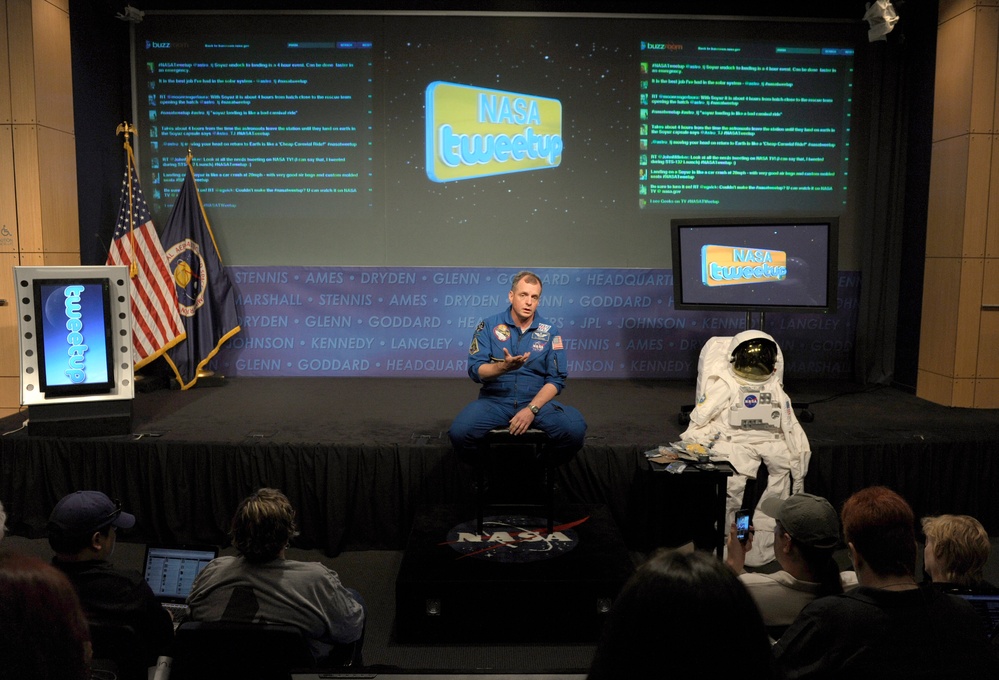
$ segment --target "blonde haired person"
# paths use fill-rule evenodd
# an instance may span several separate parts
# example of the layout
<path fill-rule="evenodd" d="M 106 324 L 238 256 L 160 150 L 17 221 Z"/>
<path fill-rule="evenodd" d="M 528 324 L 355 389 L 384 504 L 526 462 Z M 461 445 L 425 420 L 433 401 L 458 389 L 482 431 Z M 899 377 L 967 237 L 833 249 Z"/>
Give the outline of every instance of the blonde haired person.
<path fill-rule="evenodd" d="M 972 516 L 945 514 L 939 516 L 922 518 L 921 522 L 923 532 L 926 538 L 924 550 L 924 569 L 932 582 L 947 584 L 961 588 L 993 588 L 984 580 L 983 569 L 989 557 L 991 546 L 988 534 L 980 522 Z"/>

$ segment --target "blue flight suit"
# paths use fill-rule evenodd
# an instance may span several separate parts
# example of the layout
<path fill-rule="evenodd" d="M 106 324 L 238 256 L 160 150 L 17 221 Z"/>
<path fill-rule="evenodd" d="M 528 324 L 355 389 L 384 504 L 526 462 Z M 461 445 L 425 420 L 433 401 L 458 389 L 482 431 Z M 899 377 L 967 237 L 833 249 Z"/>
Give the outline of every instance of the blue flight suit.
<path fill-rule="evenodd" d="M 506 427 L 516 412 L 530 405 L 531 401 L 546 383 L 554 384 L 560 393 L 567 377 L 566 359 L 562 339 L 557 328 L 536 313 L 531 326 L 522 333 L 511 317 L 512 308 L 479 322 L 469 348 L 468 373 L 472 380 L 482 385 L 478 399 L 465 407 L 455 419 L 449 431 L 451 442 L 459 454 L 473 454 L 480 439 L 491 429 Z M 541 407 L 531 426 L 547 433 L 551 441 L 545 452 L 556 463 L 566 462 L 583 446 L 586 424 L 580 412 L 572 407 L 552 400 Z M 529 360 L 520 368 L 484 382 L 478 375 L 479 366 L 494 360 L 502 360 L 504 347 L 514 356 L 530 352 Z"/>

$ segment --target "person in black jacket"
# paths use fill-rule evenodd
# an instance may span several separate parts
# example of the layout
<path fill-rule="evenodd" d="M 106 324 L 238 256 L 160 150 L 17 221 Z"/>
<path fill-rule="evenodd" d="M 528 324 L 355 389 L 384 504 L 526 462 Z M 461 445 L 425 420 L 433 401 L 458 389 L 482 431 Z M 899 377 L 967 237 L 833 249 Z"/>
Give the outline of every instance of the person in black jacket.
<path fill-rule="evenodd" d="M 109 562 L 115 548 L 117 530 L 131 528 L 135 523 L 135 516 L 122 510 L 121 504 L 99 491 L 85 490 L 72 493 L 59 500 L 52 512 L 48 524 L 48 540 L 56 555 L 51 563 L 66 574 L 76 589 L 88 620 L 97 623 L 133 627 L 143 644 L 142 657 L 152 666 L 160 655 L 168 656 L 172 653 L 173 627 L 171 616 L 159 603 L 141 574 L 137 571 L 116 569 Z"/>

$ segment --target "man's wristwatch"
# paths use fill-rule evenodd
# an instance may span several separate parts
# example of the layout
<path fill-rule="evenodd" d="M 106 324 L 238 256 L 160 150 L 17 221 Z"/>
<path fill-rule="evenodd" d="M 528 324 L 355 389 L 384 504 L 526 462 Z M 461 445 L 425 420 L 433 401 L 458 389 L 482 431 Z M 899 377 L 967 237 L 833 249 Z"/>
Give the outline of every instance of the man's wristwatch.
<path fill-rule="evenodd" d="M 528 407 L 532 414 L 536 416 L 540 410 L 540 407 L 539 407 L 532 404 Z"/>

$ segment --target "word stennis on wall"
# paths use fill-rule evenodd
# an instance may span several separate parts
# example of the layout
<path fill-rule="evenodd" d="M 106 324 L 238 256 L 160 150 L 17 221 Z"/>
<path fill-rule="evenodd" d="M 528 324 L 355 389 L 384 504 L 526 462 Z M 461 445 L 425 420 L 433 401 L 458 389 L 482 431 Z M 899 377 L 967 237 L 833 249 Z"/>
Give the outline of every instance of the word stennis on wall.
<path fill-rule="evenodd" d="M 451 378 L 466 376 L 469 343 L 480 320 L 507 307 L 510 283 L 517 270 L 504 268 L 346 267 L 228 267 L 236 292 L 242 332 L 225 344 L 210 367 L 231 376 L 350 376 Z M 708 337 L 734 335 L 745 328 L 745 312 L 674 311 L 672 271 L 663 269 L 533 268 L 544 282 L 539 312 L 561 331 L 571 378 L 612 378 L 695 379 L 699 350 Z M 859 272 L 839 273 L 837 312 L 829 314 L 767 313 L 764 329 L 780 343 L 786 359 L 785 376 L 802 379 L 851 377 L 860 283 Z"/>

